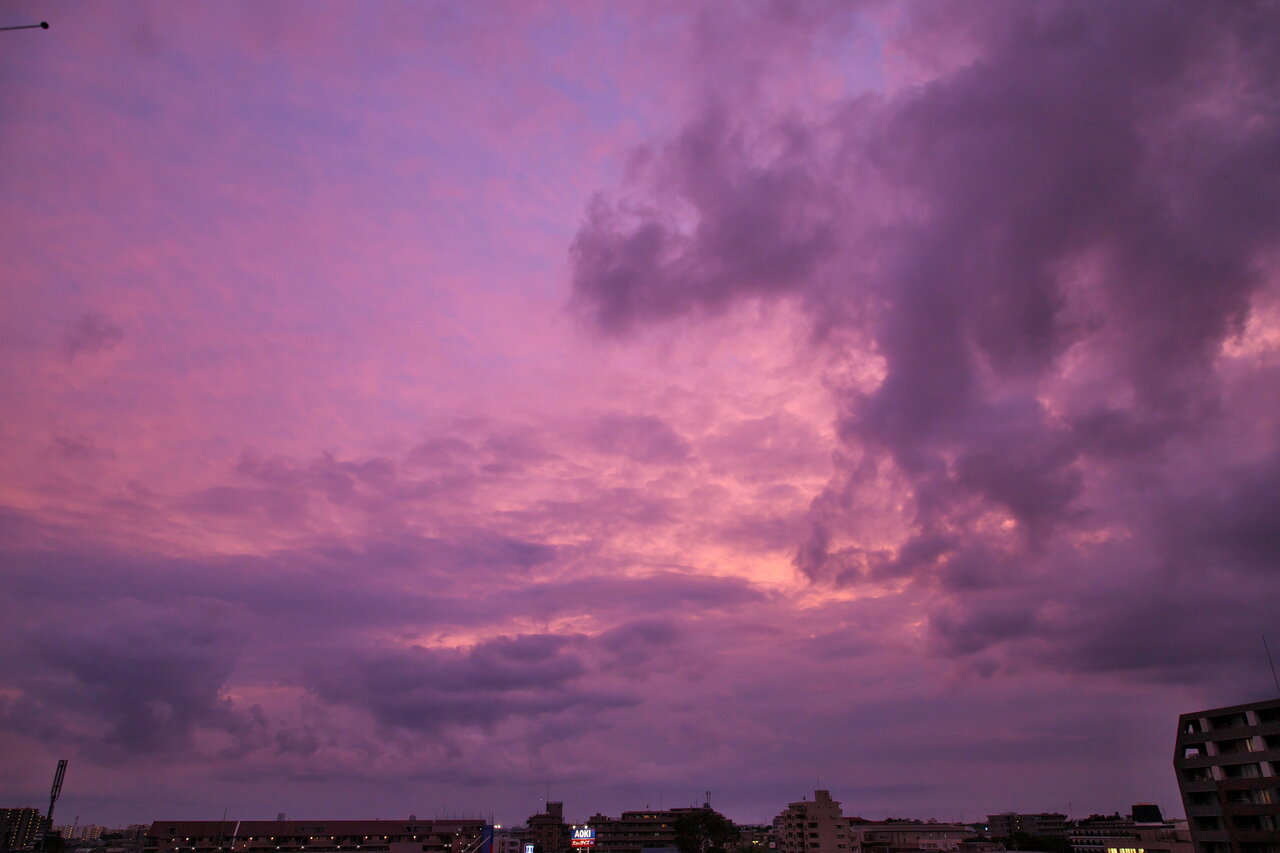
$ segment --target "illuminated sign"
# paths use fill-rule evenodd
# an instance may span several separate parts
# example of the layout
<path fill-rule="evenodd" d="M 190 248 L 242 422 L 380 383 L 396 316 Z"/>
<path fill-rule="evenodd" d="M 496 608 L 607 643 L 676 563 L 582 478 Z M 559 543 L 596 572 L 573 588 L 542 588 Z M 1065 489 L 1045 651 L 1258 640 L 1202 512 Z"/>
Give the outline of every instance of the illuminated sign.
<path fill-rule="evenodd" d="M 1144 848 L 1126 847 L 1106 847 L 1107 853 L 1145 853 Z"/>
<path fill-rule="evenodd" d="M 576 848 L 590 848 L 594 847 L 595 841 L 595 831 L 594 827 L 582 827 L 574 826 L 571 832 L 571 847 Z"/>
<path fill-rule="evenodd" d="M 532 843 L 526 843 L 524 846 L 524 853 L 535 853 L 535 845 Z"/>

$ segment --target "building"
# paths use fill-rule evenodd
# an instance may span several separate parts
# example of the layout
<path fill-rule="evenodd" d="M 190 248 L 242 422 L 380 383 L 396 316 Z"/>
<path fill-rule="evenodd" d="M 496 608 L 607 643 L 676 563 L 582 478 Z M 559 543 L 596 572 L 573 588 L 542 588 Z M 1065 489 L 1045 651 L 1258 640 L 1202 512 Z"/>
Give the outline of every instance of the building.
<path fill-rule="evenodd" d="M 1077 821 L 1068 829 L 1068 838 L 1073 853 L 1195 853 L 1185 821 L 1165 820 L 1158 806 L 1150 804 L 1137 804 L 1132 807 L 1132 813 L 1129 817 L 1096 815 Z"/>
<path fill-rule="evenodd" d="M 1004 853 L 1005 849 L 1004 845 L 999 843 L 987 840 L 971 840 L 960 842 L 956 849 L 957 853 Z"/>
<path fill-rule="evenodd" d="M 22 808 L 0 808 L 0 850 L 15 850 L 30 847 L 40 836 L 44 827 L 44 819 L 39 810 L 35 808 L 26 807 Z"/>
<path fill-rule="evenodd" d="M 411 817 L 408 821 L 382 820 L 348 821 L 157 821 L 152 823 L 142 846 L 143 853 L 215 853 L 220 850 L 235 853 L 290 853 L 453 853 L 490 853 L 492 833 L 485 819 L 417 820 Z"/>
<path fill-rule="evenodd" d="M 832 799 L 828 790 L 815 790 L 815 797 L 813 801 L 804 800 L 790 803 L 773 821 L 777 847 L 780 853 L 851 853 L 851 842 L 849 822 L 843 815 L 840 802 Z"/>
<path fill-rule="evenodd" d="M 701 807 L 686 807 L 662 810 L 651 809 L 623 812 L 617 819 L 598 813 L 587 820 L 587 826 L 595 829 L 594 853 L 635 853 L 662 848 L 676 848 L 676 823 L 682 815 L 710 809 L 708 804 Z"/>
<path fill-rule="evenodd" d="M 1186 713 L 1179 718 L 1174 757 L 1174 765 L 1196 853 L 1280 853 L 1280 699 Z"/>
<path fill-rule="evenodd" d="M 526 842 L 526 834 L 522 832 L 498 829 L 494 835 L 492 853 L 524 853 L 524 846 Z"/>
<path fill-rule="evenodd" d="M 987 824 L 989 834 L 996 838 L 1010 838 L 1017 834 L 1036 836 L 1065 836 L 1067 827 L 1067 815 L 1059 813 L 1046 813 L 1024 814 L 1009 812 L 989 815 Z"/>
<path fill-rule="evenodd" d="M 776 850 L 778 845 L 776 832 L 773 826 L 768 824 L 760 825 L 738 825 L 740 835 L 739 842 L 743 847 L 750 847 L 754 850 Z"/>
<path fill-rule="evenodd" d="M 536 845 L 537 853 L 560 853 L 570 848 L 570 829 L 563 819 L 563 802 L 551 801 L 546 804 L 546 811 L 530 816 L 527 821 L 528 841 Z"/>
<path fill-rule="evenodd" d="M 849 825 L 852 848 L 857 853 L 905 853 L 909 851 L 959 851 L 961 844 L 975 836 L 972 828 L 965 825 L 947 824 L 930 821 L 893 820 L 882 822 L 852 820 Z"/>

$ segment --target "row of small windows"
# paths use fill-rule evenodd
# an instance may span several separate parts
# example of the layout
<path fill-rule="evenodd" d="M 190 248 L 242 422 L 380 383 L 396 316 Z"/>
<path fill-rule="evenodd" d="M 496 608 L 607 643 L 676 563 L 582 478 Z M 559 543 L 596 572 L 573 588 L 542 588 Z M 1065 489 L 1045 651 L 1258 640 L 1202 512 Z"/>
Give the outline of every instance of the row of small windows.
<path fill-rule="evenodd" d="M 1208 729 L 1213 731 L 1243 727 L 1250 725 L 1245 712 L 1234 712 L 1208 718 Z M 1266 708 L 1255 711 L 1259 725 L 1280 722 L 1280 708 Z M 1200 719 L 1191 719 L 1185 723 L 1183 731 L 1189 734 L 1200 733 L 1206 730 L 1202 728 Z"/>
<path fill-rule="evenodd" d="M 1269 841 L 1261 842 L 1240 842 L 1234 845 L 1227 843 L 1202 843 L 1199 848 L 1205 853 L 1234 853 L 1238 851 L 1242 853 L 1280 853 L 1280 844 Z"/>
<path fill-rule="evenodd" d="M 1270 750 L 1280 749 L 1280 734 L 1269 734 L 1262 736 L 1224 740 L 1216 742 L 1216 753 L 1220 755 L 1247 753 Z M 1204 757 L 1211 754 L 1207 743 L 1194 743 L 1183 746 L 1182 758 Z"/>
<path fill-rule="evenodd" d="M 1275 804 L 1280 801 L 1280 789 L 1266 788 L 1225 790 L 1221 794 L 1226 803 L 1234 805 L 1244 804 L 1259 805 Z M 1198 791 L 1188 793 L 1188 803 L 1193 806 L 1212 805 L 1218 803 L 1220 794 L 1216 791 Z"/>
<path fill-rule="evenodd" d="M 1280 829 L 1280 825 L 1275 817 L 1268 815 L 1234 815 L 1229 818 L 1231 827 L 1238 830 L 1249 831 L 1273 831 Z M 1196 828 L 1205 831 L 1221 831 L 1224 827 L 1224 819 L 1217 816 L 1194 817 Z"/>
<path fill-rule="evenodd" d="M 1280 761 L 1218 765 L 1220 775 L 1215 777 L 1212 767 L 1184 768 L 1182 772 L 1183 778 L 1188 781 L 1212 781 L 1216 778 L 1227 779 L 1242 779 L 1261 778 L 1265 775 L 1263 771 L 1265 764 L 1270 766 L 1271 776 L 1280 776 Z"/>

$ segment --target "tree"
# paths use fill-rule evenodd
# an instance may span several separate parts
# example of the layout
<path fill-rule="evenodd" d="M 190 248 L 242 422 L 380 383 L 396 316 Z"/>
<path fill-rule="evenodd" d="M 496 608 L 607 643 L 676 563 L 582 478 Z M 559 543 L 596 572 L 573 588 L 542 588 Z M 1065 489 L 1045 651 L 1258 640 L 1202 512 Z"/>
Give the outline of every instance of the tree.
<path fill-rule="evenodd" d="M 676 819 L 674 824 L 676 845 L 680 853 L 725 853 L 727 847 L 738 839 L 739 833 L 735 826 L 727 818 L 710 808 L 702 808 L 683 813 Z"/>

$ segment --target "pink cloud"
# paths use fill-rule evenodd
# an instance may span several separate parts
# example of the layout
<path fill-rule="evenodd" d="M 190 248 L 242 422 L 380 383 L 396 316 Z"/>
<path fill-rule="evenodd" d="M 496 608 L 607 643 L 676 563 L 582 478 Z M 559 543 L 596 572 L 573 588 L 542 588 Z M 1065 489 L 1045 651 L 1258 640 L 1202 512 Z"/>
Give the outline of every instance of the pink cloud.
<path fill-rule="evenodd" d="M 1275 51 L 1270 11 L 1016 5 L 758 3 L 378 7 L 378 14 L 269 5 L 60 7 L 53 27 L 0 56 L 3 281 L 0 518 L 0 747 L 15 769 L 1 793 L 21 801 L 43 792 L 49 755 L 74 757 L 67 807 L 100 822 L 207 816 L 210 801 L 251 814 L 289 784 L 305 812 L 343 816 L 450 808 L 524 817 L 550 782 L 576 817 L 717 791 L 716 802 L 739 820 L 765 821 L 821 778 L 853 812 L 970 818 L 1003 808 L 1110 810 L 1151 798 L 1176 811 L 1167 742 L 1178 711 L 1242 698 L 1265 680 L 1226 630 L 1265 628 L 1274 596 L 1275 392 Z"/>

